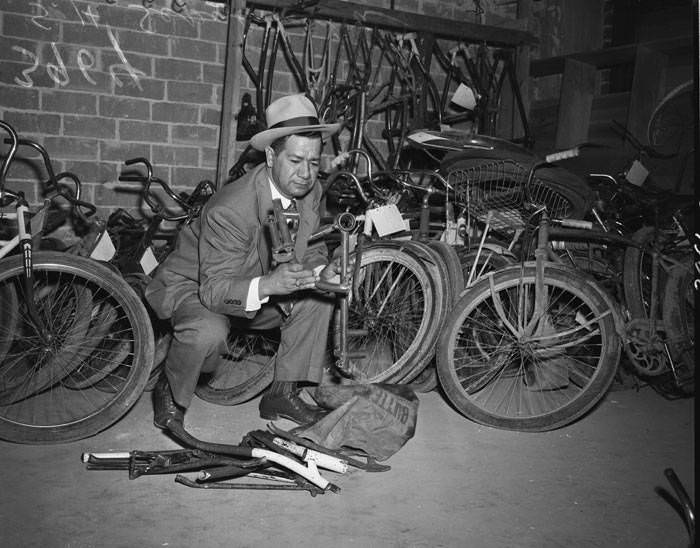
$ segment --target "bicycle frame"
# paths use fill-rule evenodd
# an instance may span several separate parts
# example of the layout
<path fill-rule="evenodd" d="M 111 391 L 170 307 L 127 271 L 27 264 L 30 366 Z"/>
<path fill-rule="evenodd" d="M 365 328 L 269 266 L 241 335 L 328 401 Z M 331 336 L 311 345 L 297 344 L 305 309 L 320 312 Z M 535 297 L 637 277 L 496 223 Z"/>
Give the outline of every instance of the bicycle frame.
<path fill-rule="evenodd" d="M 29 211 L 29 206 L 22 192 L 13 192 L 5 189 L 5 181 L 10 165 L 14 158 L 20 140 L 15 130 L 8 124 L 0 119 L 0 126 L 9 133 L 11 141 L 11 147 L 0 171 L 0 204 L 4 203 L 5 199 L 9 196 L 10 203 L 14 202 L 16 215 L 18 234 L 8 242 L 4 243 L 0 246 L 0 260 L 19 245 L 23 256 L 23 270 L 25 290 L 28 297 L 27 302 L 28 310 L 31 320 L 36 326 L 42 340 L 46 343 L 46 332 L 38 327 L 44 325 L 40 318 L 34 302 L 32 250 L 32 228 L 27 226 L 26 215 Z M 43 226 L 43 214 L 40 219 Z"/>

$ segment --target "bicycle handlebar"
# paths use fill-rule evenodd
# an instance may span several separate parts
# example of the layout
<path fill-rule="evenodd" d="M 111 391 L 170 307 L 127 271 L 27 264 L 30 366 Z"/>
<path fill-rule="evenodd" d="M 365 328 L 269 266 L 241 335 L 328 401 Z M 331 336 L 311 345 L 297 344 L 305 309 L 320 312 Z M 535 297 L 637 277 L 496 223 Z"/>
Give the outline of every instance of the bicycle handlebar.
<path fill-rule="evenodd" d="M 77 176 L 71 172 L 62 172 L 55 176 L 57 181 L 66 178 L 71 179 L 75 186 L 75 195 L 71 194 L 69 190 L 65 190 L 65 186 L 57 182 L 57 194 L 69 201 L 73 207 L 73 209 L 76 214 L 82 221 L 87 222 L 87 217 L 91 216 L 97 211 L 97 207 L 93 204 L 84 201 L 80 199 L 81 193 L 81 182 Z M 84 213 L 80 208 L 85 208 L 90 212 Z"/>
<path fill-rule="evenodd" d="M 9 142 L 11 146 L 0 170 L 0 192 L 2 192 L 4 188 L 5 179 L 12 161 L 17 150 L 19 138 L 16 132 L 12 126 L 3 120 L 0 120 L 0 126 L 9 134 L 10 138 L 4 140 L 5 144 Z"/>
<path fill-rule="evenodd" d="M 141 194 L 144 201 L 155 214 L 165 220 L 176 222 L 186 220 L 197 214 L 200 206 L 196 203 L 204 194 L 214 194 L 213 183 L 207 180 L 200 181 L 191 194 L 186 199 L 180 196 L 163 180 L 153 175 L 153 168 L 149 160 L 143 157 L 137 157 L 125 160 L 125 165 L 130 166 L 139 163 L 143 163 L 147 172 L 145 176 L 141 172 L 123 173 L 119 176 L 119 181 L 139 181 L 143 183 L 143 188 Z M 166 209 L 151 197 L 150 188 L 153 183 L 158 184 L 162 189 L 185 213 L 180 215 L 169 215 L 165 214 Z"/>
<path fill-rule="evenodd" d="M 58 186 L 57 179 L 48 153 L 44 147 L 38 143 L 30 139 L 18 138 L 17 143 L 18 145 L 29 146 L 38 151 L 42 157 L 49 179 L 49 190 Z M 10 144 L 13 140 L 5 138 L 4 143 Z"/>
<path fill-rule="evenodd" d="M 147 180 L 151 180 L 153 176 L 153 170 L 152 165 L 149 160 L 143 157 L 138 157 L 134 158 L 125 160 L 125 165 L 129 166 L 138 163 L 142 163 L 145 165 L 147 172 Z M 120 175 L 120 180 L 122 180 L 121 177 Z"/>

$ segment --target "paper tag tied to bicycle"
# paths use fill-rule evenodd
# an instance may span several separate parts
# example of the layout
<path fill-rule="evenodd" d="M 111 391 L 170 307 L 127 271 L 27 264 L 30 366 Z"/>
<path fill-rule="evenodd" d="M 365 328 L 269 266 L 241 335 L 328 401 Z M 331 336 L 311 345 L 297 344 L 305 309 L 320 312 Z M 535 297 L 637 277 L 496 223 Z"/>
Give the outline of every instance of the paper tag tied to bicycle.
<path fill-rule="evenodd" d="M 155 255 L 151 246 L 149 246 L 144 252 L 139 261 L 139 263 L 145 274 L 149 275 L 158 267 L 159 263 Z"/>
<path fill-rule="evenodd" d="M 398 208 L 395 204 L 389 204 L 367 210 L 365 214 L 364 233 L 369 236 L 372 232 L 372 228 L 376 229 L 378 235 L 381 237 L 401 232 L 410 230 L 410 225 L 408 220 L 403 218 Z"/>
<path fill-rule="evenodd" d="M 635 160 L 625 175 L 625 179 L 632 184 L 638 186 L 642 186 L 646 180 L 649 174 L 649 170 L 638 160 Z"/>
<path fill-rule="evenodd" d="M 106 262 L 110 261 L 116 255 L 116 249 L 110 236 L 107 230 L 103 230 L 99 235 L 92 250 L 91 251 L 89 256 L 93 259 Z"/>

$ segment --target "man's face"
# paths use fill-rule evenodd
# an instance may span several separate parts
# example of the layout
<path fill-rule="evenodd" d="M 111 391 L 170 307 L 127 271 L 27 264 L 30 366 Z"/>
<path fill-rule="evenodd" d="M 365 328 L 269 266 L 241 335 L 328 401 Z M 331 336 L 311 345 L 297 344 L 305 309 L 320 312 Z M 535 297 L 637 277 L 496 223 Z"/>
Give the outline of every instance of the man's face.
<path fill-rule="evenodd" d="M 287 140 L 283 150 L 276 154 L 270 146 L 266 150 L 267 164 L 271 171 L 273 181 L 281 193 L 288 198 L 300 198 L 306 195 L 313 187 L 317 179 L 320 163 L 322 143 L 320 137 L 311 137 L 292 135 Z"/>

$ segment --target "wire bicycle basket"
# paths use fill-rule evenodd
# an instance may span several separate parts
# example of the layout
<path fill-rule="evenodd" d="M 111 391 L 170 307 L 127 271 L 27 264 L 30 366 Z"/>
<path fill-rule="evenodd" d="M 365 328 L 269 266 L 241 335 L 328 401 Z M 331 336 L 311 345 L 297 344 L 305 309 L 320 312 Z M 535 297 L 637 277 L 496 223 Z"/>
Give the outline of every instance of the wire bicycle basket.
<path fill-rule="evenodd" d="M 466 209 L 468 227 L 477 222 L 484 224 L 488 222 L 491 228 L 499 231 L 512 232 L 523 228 L 527 217 L 524 210 L 525 194 L 524 186 L 527 180 L 528 170 L 523 166 L 511 160 L 498 160 L 467 168 L 451 171 L 448 176 L 448 182 L 453 189 L 455 202 Z"/>
<path fill-rule="evenodd" d="M 482 225 L 488 223 L 491 229 L 509 234 L 514 233 L 525 228 L 532 213 L 532 205 L 545 206 L 550 216 L 558 218 L 569 218 L 571 211 L 571 204 L 563 195 L 535 175 L 526 189 L 531 166 L 505 159 L 485 162 L 479 165 L 451 171 L 448 175 L 448 182 L 453 191 L 455 203 L 466 209 L 468 227 L 476 222 Z"/>

